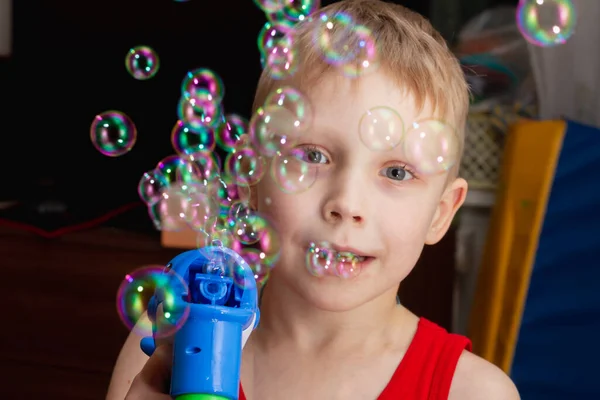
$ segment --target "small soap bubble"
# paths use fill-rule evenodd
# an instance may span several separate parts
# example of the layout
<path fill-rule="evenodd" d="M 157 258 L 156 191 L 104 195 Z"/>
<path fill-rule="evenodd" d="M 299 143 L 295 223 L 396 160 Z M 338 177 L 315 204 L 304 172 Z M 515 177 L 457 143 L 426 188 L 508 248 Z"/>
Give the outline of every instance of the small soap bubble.
<path fill-rule="evenodd" d="M 296 148 L 284 153 L 279 153 L 271 159 L 271 176 L 273 180 L 283 192 L 290 194 L 297 194 L 306 191 L 316 182 L 318 174 L 318 169 L 316 165 L 310 164 L 305 160 L 305 150 Z"/>
<path fill-rule="evenodd" d="M 281 252 L 281 245 L 280 238 L 273 226 L 267 219 L 263 219 L 265 223 L 259 236 L 259 241 L 252 246 L 256 249 L 260 256 L 263 265 L 269 267 L 274 267 L 279 259 Z"/>
<path fill-rule="evenodd" d="M 308 272 L 317 277 L 321 277 L 335 274 L 336 253 L 327 242 L 321 242 L 319 243 L 311 243 L 306 253 L 306 257 L 305 264 Z"/>
<path fill-rule="evenodd" d="M 235 184 L 246 186 L 251 186 L 259 182 L 264 175 L 266 168 L 266 160 L 253 148 L 249 146 L 243 146 L 237 148 L 226 157 L 224 164 L 226 174 L 232 177 Z"/>
<path fill-rule="evenodd" d="M 161 175 L 164 182 L 168 185 L 172 185 L 176 183 L 190 183 L 198 181 L 202 175 L 198 165 L 188 158 L 177 155 L 170 155 L 159 161 L 155 169 Z"/>
<path fill-rule="evenodd" d="M 206 126 L 211 127 L 215 127 L 222 122 L 222 109 L 221 104 L 207 98 L 199 98 L 199 97 L 188 99 L 181 97 L 178 104 L 177 113 L 178 119 L 194 129 L 201 129 Z"/>
<path fill-rule="evenodd" d="M 216 143 L 213 129 L 207 126 L 201 126 L 197 128 L 193 128 L 182 121 L 177 121 L 172 130 L 171 135 L 171 140 L 173 147 L 177 154 L 188 155 L 200 152 L 211 152 L 214 150 Z"/>
<path fill-rule="evenodd" d="M 284 6 L 279 10 L 274 10 L 274 12 L 281 11 L 283 18 L 288 20 L 297 22 L 305 20 L 308 16 L 318 9 L 320 8 L 321 2 L 320 0 L 288 0 L 284 2 Z"/>
<path fill-rule="evenodd" d="M 310 127 L 313 121 L 313 108 L 307 96 L 299 90 L 290 86 L 283 86 L 276 89 L 269 94 L 265 100 L 264 104 L 264 108 L 275 107 L 280 107 L 291 112 L 295 119 L 294 122 L 294 128 L 299 131 L 305 131 Z"/>
<path fill-rule="evenodd" d="M 141 336 L 153 336 L 157 338 L 165 338 L 173 335 L 186 321 L 189 315 L 189 303 L 183 300 L 181 296 L 187 292 L 185 281 L 173 271 L 166 271 L 164 266 L 146 266 L 126 274 L 117 291 L 116 302 L 118 315 L 126 327 Z M 153 329 L 152 322 L 148 319 L 139 320 L 147 310 L 152 296 L 161 301 L 156 310 L 156 329 Z"/>
<path fill-rule="evenodd" d="M 154 204 L 160 200 L 162 196 L 162 193 L 168 185 L 165 178 L 156 170 L 150 170 L 143 174 L 138 184 L 138 193 L 142 201 L 149 206 Z"/>
<path fill-rule="evenodd" d="M 288 35 L 277 41 L 270 47 L 266 49 L 263 56 L 265 68 L 269 70 L 270 76 L 274 79 L 282 80 L 292 77 L 295 73 L 297 69 L 297 60 L 293 46 L 293 40 L 291 35 Z"/>
<path fill-rule="evenodd" d="M 516 14 L 518 27 L 524 38 L 533 45 L 543 47 L 550 47 L 563 44 L 574 34 L 577 18 L 576 10 L 572 0 L 520 0 L 518 5 Z"/>
<path fill-rule="evenodd" d="M 244 248 L 240 254 L 245 261 L 253 272 L 257 287 L 260 288 L 266 283 L 270 274 L 270 268 L 264 264 L 261 255 L 260 251 L 252 248 Z"/>
<path fill-rule="evenodd" d="M 426 174 L 435 174 L 449 170 L 457 162 L 459 151 L 459 147 L 458 138 L 453 128 L 439 120 L 430 119 L 413 123 L 408 131 L 404 140 L 404 152 L 409 162 L 420 172 Z"/>
<path fill-rule="evenodd" d="M 151 48 L 147 46 L 137 46 L 129 50 L 125 58 L 125 64 L 127 70 L 131 76 L 138 80 L 146 80 L 155 76 L 159 70 L 160 64 L 159 58 L 156 52 Z"/>
<path fill-rule="evenodd" d="M 262 11 L 266 13 L 270 13 L 278 11 L 282 9 L 285 5 L 285 1 L 283 0 L 254 0 L 254 2 Z"/>
<path fill-rule="evenodd" d="M 188 209 L 189 195 L 185 189 L 188 186 L 179 184 L 172 184 L 164 190 L 160 199 L 153 208 L 153 217 L 160 219 L 161 231 L 178 232 L 188 227 L 187 221 L 189 220 L 187 213 Z"/>
<path fill-rule="evenodd" d="M 189 101 L 196 99 L 199 101 L 208 101 L 218 103 L 222 100 L 225 94 L 225 86 L 221 78 L 216 73 L 209 69 L 205 68 L 200 68 L 188 72 L 183 80 L 181 89 L 183 97 Z"/>
<path fill-rule="evenodd" d="M 352 59 L 342 65 L 342 68 L 344 75 L 350 78 L 354 78 L 359 77 L 377 70 L 380 64 L 376 43 L 372 33 L 370 29 L 362 25 L 358 25 L 353 29 L 355 42 L 353 44 L 354 50 L 352 51 L 353 55 Z"/>
<path fill-rule="evenodd" d="M 352 256 L 341 256 L 338 254 L 335 261 L 334 269 L 335 275 L 343 279 L 350 279 L 355 277 L 360 274 L 360 264 L 356 258 Z"/>
<path fill-rule="evenodd" d="M 220 172 L 220 163 L 216 152 L 199 152 L 191 154 L 186 159 L 194 165 L 195 165 L 195 169 L 196 177 L 199 181 L 203 181 L 212 182 L 219 176 Z"/>
<path fill-rule="evenodd" d="M 261 155 L 268 157 L 272 157 L 279 152 L 284 152 L 294 146 L 297 142 L 302 131 L 300 122 L 297 115 L 285 108 L 277 105 L 270 105 L 258 109 L 250 121 L 249 130 L 249 134 L 254 145 Z"/>
<path fill-rule="evenodd" d="M 131 150 L 135 144 L 137 139 L 137 130 L 134 124 L 130 118 L 122 112 L 111 110 L 102 113 L 96 116 L 91 124 L 90 135 L 92 143 L 96 149 L 104 155 L 111 157 L 122 156 Z"/>
<path fill-rule="evenodd" d="M 232 178 L 226 174 L 224 174 L 216 178 L 212 183 L 210 187 L 212 196 L 220 206 L 223 211 L 228 211 L 233 204 L 241 199 L 247 199 L 249 196 L 249 186 L 236 184 Z"/>
<path fill-rule="evenodd" d="M 228 114 L 221 123 L 216 130 L 216 143 L 221 149 L 227 152 L 232 152 L 242 136 L 248 131 L 248 121 L 244 118 L 236 114 Z"/>
<path fill-rule="evenodd" d="M 272 48 L 281 41 L 285 41 L 287 35 L 291 34 L 292 30 L 289 26 L 273 22 L 267 21 L 263 26 L 258 36 L 257 41 L 257 45 L 261 55 L 265 55 L 268 50 Z"/>
<path fill-rule="evenodd" d="M 359 123 L 359 136 L 364 145 L 369 149 L 375 151 L 387 151 L 392 149 L 399 145 L 403 138 L 404 134 L 404 123 L 401 117 L 394 109 L 384 106 L 370 108 L 363 115 Z"/>
<path fill-rule="evenodd" d="M 357 26 L 352 17 L 343 13 L 337 13 L 333 15 L 329 15 L 322 13 L 316 19 L 317 23 L 313 32 L 313 40 L 318 46 L 325 61 L 332 65 L 338 66 L 342 66 L 355 60 L 356 55 L 360 48 L 357 45 L 361 39 L 357 37 L 356 30 Z"/>
<path fill-rule="evenodd" d="M 233 222 L 235 222 L 233 229 L 234 238 L 245 245 L 252 245 L 258 242 L 266 231 L 266 227 L 268 226 L 268 222 L 262 217 L 254 213 L 242 216 Z"/>

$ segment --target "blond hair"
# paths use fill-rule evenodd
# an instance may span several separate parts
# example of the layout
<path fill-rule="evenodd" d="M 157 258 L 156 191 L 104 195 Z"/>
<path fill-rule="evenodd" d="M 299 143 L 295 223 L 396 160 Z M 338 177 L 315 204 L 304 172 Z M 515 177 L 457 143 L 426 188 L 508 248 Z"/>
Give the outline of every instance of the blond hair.
<path fill-rule="evenodd" d="M 352 18 L 353 22 L 370 30 L 377 50 L 379 68 L 389 75 L 399 87 L 409 92 L 414 98 L 419 112 L 428 103 L 434 111 L 433 117 L 442 119 L 450 124 L 457 131 L 461 155 L 464 139 L 464 131 L 469 105 L 469 89 L 459 62 L 449 49 L 445 40 L 427 19 L 403 6 L 378 0 L 343 0 L 320 9 L 317 15 L 346 15 Z M 259 80 L 253 107 L 253 112 L 262 106 L 270 92 L 283 84 L 293 84 L 300 89 L 312 87 L 329 72 L 337 68 L 322 58 L 322 53 L 314 42 L 314 30 L 320 19 L 315 17 L 298 23 L 294 29 L 293 44 L 298 69 L 290 79 L 283 81 L 274 79 L 268 67 L 264 69 Z M 344 30 L 336 31 L 334 27 L 332 35 L 348 35 Z"/>

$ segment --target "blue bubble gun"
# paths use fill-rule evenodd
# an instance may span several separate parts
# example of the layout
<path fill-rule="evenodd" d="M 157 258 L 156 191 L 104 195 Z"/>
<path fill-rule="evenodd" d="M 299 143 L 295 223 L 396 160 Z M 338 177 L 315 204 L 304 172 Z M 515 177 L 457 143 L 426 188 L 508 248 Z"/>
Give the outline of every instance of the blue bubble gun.
<path fill-rule="evenodd" d="M 177 400 L 237 400 L 239 395 L 241 358 L 243 347 L 250 334 L 259 323 L 258 294 L 253 272 L 241 256 L 235 252 L 216 243 L 215 245 L 183 253 L 174 258 L 165 269 L 165 274 L 171 273 L 173 284 L 166 288 L 159 287 L 150 301 L 148 314 L 156 330 L 156 315 L 158 306 L 168 304 L 168 313 L 176 315 L 173 319 L 183 316 L 183 324 L 175 331 L 173 346 L 173 362 L 170 395 Z M 141 349 L 150 356 L 155 348 L 154 337 L 141 339 Z"/>

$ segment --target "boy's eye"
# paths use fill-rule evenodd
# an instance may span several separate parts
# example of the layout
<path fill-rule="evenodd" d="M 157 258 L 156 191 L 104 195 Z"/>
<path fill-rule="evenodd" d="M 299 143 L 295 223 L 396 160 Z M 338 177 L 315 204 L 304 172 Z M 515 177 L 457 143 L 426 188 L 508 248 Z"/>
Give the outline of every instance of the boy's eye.
<path fill-rule="evenodd" d="M 319 150 L 315 148 L 308 147 L 306 148 L 302 148 L 297 152 L 298 156 L 302 161 L 313 164 L 324 164 L 328 163 L 327 157 Z"/>
<path fill-rule="evenodd" d="M 398 181 L 402 181 L 414 179 L 414 177 L 412 173 L 408 171 L 405 167 L 399 166 L 392 166 L 390 167 L 386 167 L 383 171 L 383 173 L 387 178 Z"/>

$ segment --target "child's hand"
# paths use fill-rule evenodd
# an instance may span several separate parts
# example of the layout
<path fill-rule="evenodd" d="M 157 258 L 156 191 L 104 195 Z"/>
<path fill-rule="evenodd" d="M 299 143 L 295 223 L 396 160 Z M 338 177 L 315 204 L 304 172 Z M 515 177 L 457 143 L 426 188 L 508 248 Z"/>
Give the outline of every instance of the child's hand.
<path fill-rule="evenodd" d="M 158 346 L 141 371 L 135 378 L 124 400 L 171 400 L 169 393 L 172 363 L 172 347 L 169 345 Z"/>

